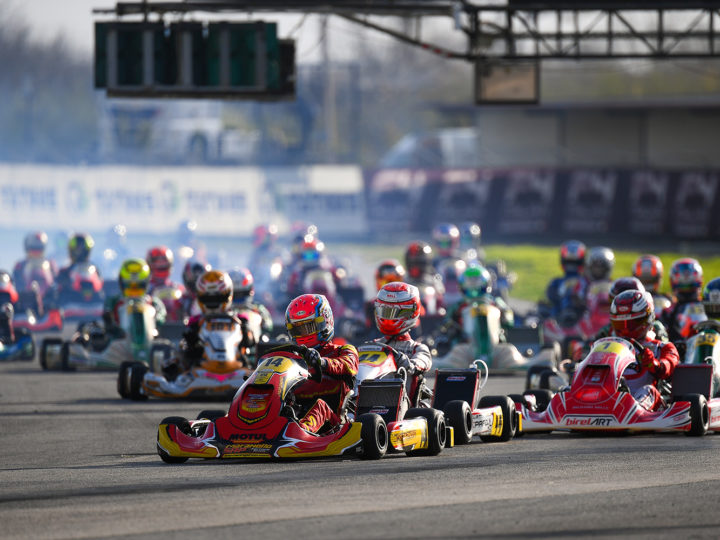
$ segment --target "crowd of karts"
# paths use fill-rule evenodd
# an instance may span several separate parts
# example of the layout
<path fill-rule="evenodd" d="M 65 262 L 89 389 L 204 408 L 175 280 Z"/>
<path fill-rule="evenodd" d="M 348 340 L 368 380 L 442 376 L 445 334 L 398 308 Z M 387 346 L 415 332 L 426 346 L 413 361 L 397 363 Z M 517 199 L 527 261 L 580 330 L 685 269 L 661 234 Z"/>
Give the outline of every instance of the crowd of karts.
<path fill-rule="evenodd" d="M 312 225 L 297 230 L 287 254 L 276 249 L 272 227 L 259 226 L 254 250 L 245 268 L 228 272 L 212 270 L 206 262 L 190 258 L 183 268 L 181 285 L 171 282 L 172 252 L 162 246 L 149 250 L 146 260 L 129 258 L 121 266 L 116 279 L 102 279 L 89 258 L 72 259 L 64 286 L 32 281 L 28 289 L 18 292 L 9 273 L 0 272 L 0 360 L 38 360 L 43 370 L 105 370 L 117 373 L 117 392 L 122 399 L 145 400 L 149 398 L 211 400 L 219 404 L 191 419 L 173 416 L 161 420 L 157 433 L 157 453 L 166 463 L 182 463 L 191 458 L 286 458 L 344 456 L 378 459 L 389 453 L 432 456 L 451 446 L 479 441 L 508 441 L 525 433 L 557 431 L 680 432 L 697 437 L 720 429 L 720 321 L 720 280 L 711 280 L 702 292 L 695 260 L 684 259 L 685 282 L 671 277 L 674 297 L 652 302 L 650 282 L 639 263 L 632 273 L 637 281 L 610 280 L 610 271 L 592 276 L 592 262 L 581 243 L 565 243 L 560 251 L 564 275 L 548 287 L 548 299 L 532 311 L 516 315 L 506 301 L 515 278 L 501 262 L 486 264 L 474 224 L 464 224 L 469 241 L 448 223 L 434 230 L 433 240 L 441 259 L 427 242 L 410 243 L 403 262 L 385 259 L 374 272 L 378 292 L 398 283 L 411 284 L 420 308 L 407 337 L 432 352 L 433 368 L 426 371 L 415 369 L 407 354 L 391 346 L 386 332 L 377 332 L 378 300 L 367 296 L 350 266 L 327 258 Z M 321 382 L 325 359 L 305 344 L 284 309 L 303 294 L 322 298 L 335 315 L 332 343 L 353 345 L 358 365 L 346 392 L 332 408 L 340 420 L 312 431 L 304 421 L 309 408 L 297 399 L 296 390 L 309 381 Z M 668 374 L 650 350 L 659 331 L 654 326 L 649 345 L 642 334 L 622 333 L 634 316 L 618 314 L 621 299 L 635 294 L 635 304 L 652 310 L 642 321 L 654 324 L 672 312 L 668 338 L 679 359 Z M 504 397 L 481 394 L 492 375 L 517 375 L 519 393 Z M 652 406 L 638 396 L 632 378 L 642 373 L 655 375 Z M 697 285 L 693 296 L 681 297 L 677 283 Z M 329 318 L 308 314 L 309 327 Z M 153 289 L 152 271 L 165 270 Z M 605 247 L 597 259 L 611 261 Z"/>

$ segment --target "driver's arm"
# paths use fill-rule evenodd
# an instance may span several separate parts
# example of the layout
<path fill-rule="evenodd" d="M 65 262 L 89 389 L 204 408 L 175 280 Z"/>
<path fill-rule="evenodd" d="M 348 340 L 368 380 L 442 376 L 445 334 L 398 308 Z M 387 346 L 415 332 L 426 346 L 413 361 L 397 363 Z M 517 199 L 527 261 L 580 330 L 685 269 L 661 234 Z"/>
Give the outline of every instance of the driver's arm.
<path fill-rule="evenodd" d="M 335 378 L 341 378 L 345 376 L 355 377 L 357 373 L 359 360 L 356 348 L 353 345 L 347 344 L 334 351 L 332 356 L 322 356 L 323 372 Z"/>

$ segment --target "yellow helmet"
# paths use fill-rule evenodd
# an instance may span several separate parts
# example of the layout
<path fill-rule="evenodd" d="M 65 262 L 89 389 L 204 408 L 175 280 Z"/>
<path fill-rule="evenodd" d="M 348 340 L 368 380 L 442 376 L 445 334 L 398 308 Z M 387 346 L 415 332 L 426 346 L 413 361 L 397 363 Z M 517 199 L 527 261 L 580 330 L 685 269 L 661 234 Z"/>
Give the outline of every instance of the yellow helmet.
<path fill-rule="evenodd" d="M 129 297 L 141 297 L 145 295 L 149 283 L 150 273 L 149 267 L 145 260 L 138 258 L 133 258 L 124 261 L 119 272 L 118 280 L 120 288 L 124 296 Z"/>

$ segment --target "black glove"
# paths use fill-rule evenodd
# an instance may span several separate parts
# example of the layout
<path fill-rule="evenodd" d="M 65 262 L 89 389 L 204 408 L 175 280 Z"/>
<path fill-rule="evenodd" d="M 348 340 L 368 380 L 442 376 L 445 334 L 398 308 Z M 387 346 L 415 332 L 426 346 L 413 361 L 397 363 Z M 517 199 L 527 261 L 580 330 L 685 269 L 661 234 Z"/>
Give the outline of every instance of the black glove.
<path fill-rule="evenodd" d="M 321 374 L 325 366 L 324 360 L 316 349 L 312 348 L 307 348 L 303 356 L 308 366 L 314 366 Z"/>
<path fill-rule="evenodd" d="M 408 375 L 412 375 L 415 371 L 415 366 L 411 363 L 407 354 L 397 351 L 396 362 L 397 368 L 403 368 L 407 371 Z"/>

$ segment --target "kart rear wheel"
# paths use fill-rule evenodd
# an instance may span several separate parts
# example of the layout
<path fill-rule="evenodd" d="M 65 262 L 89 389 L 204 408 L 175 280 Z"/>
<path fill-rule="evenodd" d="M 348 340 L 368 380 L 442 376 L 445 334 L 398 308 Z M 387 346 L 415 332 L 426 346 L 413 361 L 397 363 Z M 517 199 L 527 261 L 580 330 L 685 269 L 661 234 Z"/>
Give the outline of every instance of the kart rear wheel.
<path fill-rule="evenodd" d="M 71 365 L 69 361 L 70 355 L 69 346 L 70 348 L 70 342 L 64 342 L 61 347 L 60 355 L 61 369 L 64 371 L 74 371 L 76 370 L 75 366 Z"/>
<path fill-rule="evenodd" d="M 543 411 L 547 409 L 554 394 L 552 391 L 545 389 L 535 389 L 524 392 L 524 395 L 531 395 L 535 397 L 536 403 L 536 407 L 537 411 Z"/>
<path fill-rule="evenodd" d="M 704 395 L 700 394 L 686 394 L 675 401 L 686 401 L 690 403 L 690 410 L 691 426 L 690 430 L 684 433 L 688 436 L 702 436 L 706 434 L 709 424 L 709 409 L 707 401 Z"/>
<path fill-rule="evenodd" d="M 227 411 L 223 410 L 202 410 L 197 417 L 198 420 L 203 419 L 207 419 L 213 421 L 219 418 L 223 417 L 227 415 Z"/>
<path fill-rule="evenodd" d="M 40 365 L 43 370 L 49 370 L 48 359 L 48 348 L 53 347 L 62 346 L 62 340 L 55 338 L 47 338 L 42 341 L 41 346 L 39 357 L 39 361 Z"/>
<path fill-rule="evenodd" d="M 25 348 L 21 352 L 19 356 L 20 360 L 32 361 L 34 359 L 36 351 L 36 347 L 35 340 L 31 333 L 26 329 L 20 328 L 15 330 L 16 334 L 16 340 L 20 340 L 22 338 L 26 338 L 30 341 Z"/>
<path fill-rule="evenodd" d="M 132 362 L 128 369 L 130 370 L 129 385 L 129 398 L 136 401 L 147 400 L 148 396 L 142 391 L 142 384 L 144 377 L 148 370 L 148 366 L 143 363 L 139 362 Z"/>
<path fill-rule="evenodd" d="M 485 442 L 505 442 L 511 439 L 515 436 L 518 427 L 515 403 L 509 396 L 484 396 L 480 401 L 478 407 L 484 408 L 500 406 L 502 412 L 503 418 L 501 434 L 499 436 L 495 435 L 480 435 L 481 440 Z"/>
<path fill-rule="evenodd" d="M 159 423 L 161 424 L 174 425 L 183 433 L 187 435 L 191 435 L 192 431 L 188 420 L 182 417 L 166 417 Z M 180 464 L 185 462 L 189 459 L 186 457 L 177 457 L 171 456 L 164 450 L 158 446 L 157 449 L 158 454 L 165 463 L 172 464 Z"/>
<path fill-rule="evenodd" d="M 454 430 L 455 435 L 455 444 L 460 445 L 469 444 L 472 439 L 472 428 L 473 426 L 472 411 L 468 403 L 463 400 L 454 400 L 447 403 L 444 408 L 444 413 L 446 421 Z"/>
<path fill-rule="evenodd" d="M 124 399 L 130 399 L 130 390 L 129 386 L 130 374 L 130 368 L 133 363 L 132 361 L 123 361 L 120 366 L 118 371 L 117 388 L 119 395 Z"/>
<path fill-rule="evenodd" d="M 428 448 L 419 450 L 414 450 L 407 452 L 407 456 L 434 456 L 439 454 L 445 446 L 446 440 L 446 424 L 444 414 L 440 411 L 430 408 L 411 408 L 406 413 L 405 418 L 422 417 L 427 420 L 428 428 Z"/>
<path fill-rule="evenodd" d="M 361 431 L 362 447 L 362 452 L 359 456 L 363 459 L 379 459 L 383 457 L 387 451 L 389 439 L 386 422 L 379 415 L 372 413 L 366 413 L 358 417 L 355 421 L 361 423 L 362 427 Z"/>

